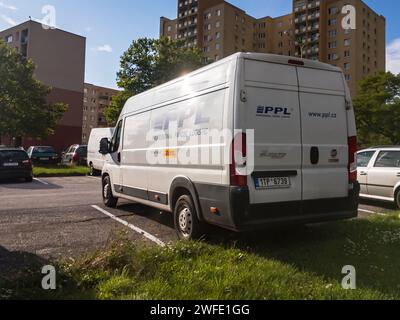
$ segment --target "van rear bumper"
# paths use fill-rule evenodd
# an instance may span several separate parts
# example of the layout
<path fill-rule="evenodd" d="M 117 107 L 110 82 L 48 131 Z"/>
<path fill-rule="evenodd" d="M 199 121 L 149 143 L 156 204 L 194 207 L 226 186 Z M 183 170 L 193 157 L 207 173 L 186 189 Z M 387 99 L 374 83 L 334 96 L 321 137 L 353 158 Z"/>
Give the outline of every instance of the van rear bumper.
<path fill-rule="evenodd" d="M 232 230 L 241 232 L 277 226 L 316 223 L 354 218 L 358 216 L 358 208 L 360 187 L 357 182 L 347 198 L 322 199 L 307 201 L 302 201 L 252 205 L 250 202 L 249 192 L 248 188 L 228 187 L 220 188 L 209 186 L 207 191 L 201 187 L 198 191 L 203 220 L 209 223 L 217 225 Z M 209 209 L 212 207 L 218 208 L 219 215 L 211 214 Z M 205 196 L 202 191 L 207 192 Z"/>

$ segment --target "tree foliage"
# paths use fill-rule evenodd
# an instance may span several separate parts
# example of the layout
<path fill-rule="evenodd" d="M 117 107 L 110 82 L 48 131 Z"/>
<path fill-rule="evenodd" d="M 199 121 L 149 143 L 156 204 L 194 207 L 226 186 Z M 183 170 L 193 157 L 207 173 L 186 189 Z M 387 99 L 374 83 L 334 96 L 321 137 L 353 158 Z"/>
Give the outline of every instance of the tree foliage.
<path fill-rule="evenodd" d="M 34 73 L 35 67 L 33 63 L 22 56 L 15 50 L 11 48 L 2 41 L 0 42 L 0 136 L 6 136 L 18 138 L 22 137 L 45 138 L 54 133 L 54 129 L 66 110 L 66 105 L 58 103 L 50 105 L 46 102 L 46 98 L 51 89 L 44 85 L 34 78 Z"/>
<path fill-rule="evenodd" d="M 400 74 L 397 76 L 389 72 L 382 72 L 375 75 L 370 76 L 361 81 L 359 93 L 354 100 L 354 104 L 356 115 L 360 145 L 366 147 L 373 145 L 387 144 L 400 145 Z"/>
<path fill-rule="evenodd" d="M 125 103 L 130 97 L 138 94 L 199 68 L 203 65 L 203 59 L 201 50 L 195 47 L 191 48 L 184 46 L 184 42 L 180 40 L 176 41 L 163 37 L 160 39 L 141 38 L 133 42 L 126 52 L 122 55 L 120 63 L 120 69 L 117 74 L 117 85 L 124 90 L 112 98 L 112 105 L 105 110 L 105 114 L 107 121 L 111 124 L 115 124 Z"/>

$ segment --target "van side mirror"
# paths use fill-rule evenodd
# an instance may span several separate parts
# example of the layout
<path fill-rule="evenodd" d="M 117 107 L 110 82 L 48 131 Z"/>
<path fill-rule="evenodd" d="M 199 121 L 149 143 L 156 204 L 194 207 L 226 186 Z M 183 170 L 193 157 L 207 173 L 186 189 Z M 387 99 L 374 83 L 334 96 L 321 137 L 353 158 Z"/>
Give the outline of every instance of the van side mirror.
<path fill-rule="evenodd" d="M 100 146 L 99 153 L 103 155 L 106 155 L 110 153 L 110 147 L 109 149 L 110 141 L 109 142 L 108 138 L 102 138 L 100 141 Z"/>

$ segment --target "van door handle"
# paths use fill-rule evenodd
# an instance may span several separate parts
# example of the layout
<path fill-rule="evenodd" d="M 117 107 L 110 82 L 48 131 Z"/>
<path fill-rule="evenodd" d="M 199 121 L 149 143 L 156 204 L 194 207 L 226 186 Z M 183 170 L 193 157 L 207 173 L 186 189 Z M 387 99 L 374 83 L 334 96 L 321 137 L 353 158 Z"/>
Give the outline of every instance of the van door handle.
<path fill-rule="evenodd" d="M 117 155 L 117 159 L 120 164 L 121 161 L 121 155 L 120 151 Z"/>
<path fill-rule="evenodd" d="M 312 165 L 317 165 L 319 162 L 319 156 L 320 158 L 319 152 L 319 148 L 317 147 L 312 147 L 310 153 L 310 160 Z"/>
<path fill-rule="evenodd" d="M 360 172 L 360 175 L 363 176 L 367 176 L 367 173 L 365 172 Z"/>
<path fill-rule="evenodd" d="M 398 174 L 397 172 L 397 177 L 400 177 L 400 171 Z"/>

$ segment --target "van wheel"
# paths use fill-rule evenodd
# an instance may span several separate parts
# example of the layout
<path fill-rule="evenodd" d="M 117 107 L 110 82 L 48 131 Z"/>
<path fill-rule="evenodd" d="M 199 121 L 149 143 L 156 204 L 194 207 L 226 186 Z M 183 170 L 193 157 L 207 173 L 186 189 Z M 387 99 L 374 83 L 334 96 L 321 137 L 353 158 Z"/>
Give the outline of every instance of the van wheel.
<path fill-rule="evenodd" d="M 400 188 L 398 191 L 397 189 L 396 196 L 396 204 L 399 209 L 400 209 Z"/>
<path fill-rule="evenodd" d="M 93 177 L 98 176 L 100 175 L 100 171 L 99 171 L 95 169 L 94 170 L 93 164 L 89 164 L 91 165 L 89 166 L 90 170 L 89 175 Z"/>
<path fill-rule="evenodd" d="M 118 200 L 118 198 L 114 197 L 112 193 L 111 182 L 110 178 L 109 176 L 105 176 L 103 179 L 102 186 L 103 188 L 102 193 L 103 197 L 103 201 L 106 206 L 111 208 L 115 208 L 117 204 Z"/>
<path fill-rule="evenodd" d="M 202 223 L 198 219 L 196 210 L 194 206 L 193 201 L 191 197 L 187 195 L 182 195 L 176 203 L 174 211 L 174 218 L 175 228 L 178 236 L 180 240 L 185 240 L 185 241 L 198 239 L 205 234 L 203 234 L 203 228 Z"/>

